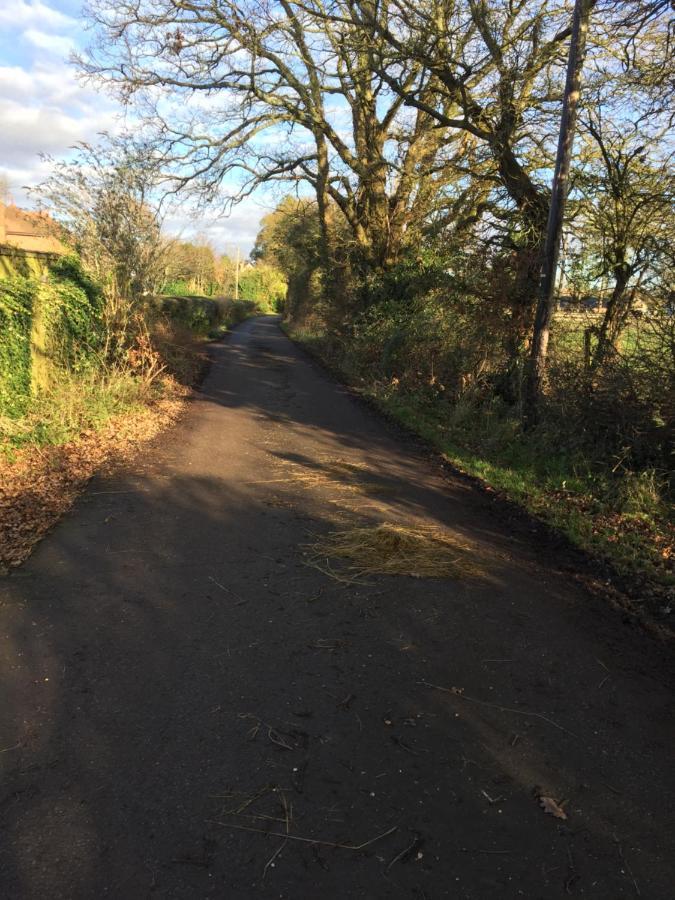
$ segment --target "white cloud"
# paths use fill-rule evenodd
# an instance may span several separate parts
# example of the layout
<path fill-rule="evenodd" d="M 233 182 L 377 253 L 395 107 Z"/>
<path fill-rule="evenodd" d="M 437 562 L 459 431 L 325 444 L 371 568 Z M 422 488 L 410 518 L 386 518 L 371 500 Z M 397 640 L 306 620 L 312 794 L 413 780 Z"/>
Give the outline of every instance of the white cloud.
<path fill-rule="evenodd" d="M 0 170 L 8 179 L 13 197 L 18 204 L 30 206 L 31 202 L 23 190 L 23 185 L 36 185 L 48 172 L 39 155 L 43 153 L 63 158 L 78 141 L 93 141 L 100 132 L 115 129 L 118 110 L 108 99 L 80 86 L 70 68 L 55 60 L 49 63 L 40 62 L 31 68 L 16 66 L 0 66 Z"/>
<path fill-rule="evenodd" d="M 23 165 L 35 161 L 39 153 L 59 154 L 65 152 L 76 142 L 89 139 L 114 124 L 114 117 L 107 113 L 92 114 L 86 118 L 70 115 L 58 107 L 45 105 L 37 106 L 29 106 L 4 98 L 0 98 L 0 119 L 4 123 L 0 133 L 0 159 L 4 165 Z"/>
<path fill-rule="evenodd" d="M 118 110 L 107 98 L 79 85 L 71 69 L 62 63 L 40 63 L 29 69 L 16 66 L 0 67 L 0 167 L 25 169 L 38 164 L 38 153 L 63 155 L 75 142 L 94 139 L 99 132 L 114 129 Z"/>
<path fill-rule="evenodd" d="M 73 39 L 66 36 L 48 33 L 38 29 L 29 28 L 24 31 L 22 37 L 36 47 L 66 58 L 75 48 L 75 43 Z"/>
<path fill-rule="evenodd" d="M 269 211 L 269 207 L 252 198 L 248 198 L 233 208 L 229 214 L 209 214 L 202 212 L 189 213 L 182 209 L 177 209 L 165 219 L 164 226 L 166 232 L 184 240 L 190 240 L 198 235 L 206 237 L 213 245 L 217 252 L 233 255 L 238 247 L 243 257 L 250 253 L 259 229 L 260 219 Z"/>
<path fill-rule="evenodd" d="M 35 186 L 46 178 L 49 173 L 49 163 L 39 160 L 32 167 L 15 167 L 11 166 L 4 168 L 0 167 L 0 179 L 5 178 L 9 189 L 9 193 L 12 201 L 22 207 L 29 208 L 35 205 L 31 199 L 26 189 Z"/>
<path fill-rule="evenodd" d="M 43 29 L 47 28 L 57 30 L 64 30 L 75 26 L 77 21 L 40 0 L 2 0 L 0 7 L 0 26 L 21 30 L 36 27 Z"/>
<path fill-rule="evenodd" d="M 0 66 L 0 99 L 20 101 L 28 105 L 55 105 L 62 106 L 80 103 L 84 97 L 88 99 L 93 96 L 93 92 L 85 92 L 77 82 L 71 69 L 61 62 L 51 63 L 39 62 L 30 69 L 14 66 Z"/>

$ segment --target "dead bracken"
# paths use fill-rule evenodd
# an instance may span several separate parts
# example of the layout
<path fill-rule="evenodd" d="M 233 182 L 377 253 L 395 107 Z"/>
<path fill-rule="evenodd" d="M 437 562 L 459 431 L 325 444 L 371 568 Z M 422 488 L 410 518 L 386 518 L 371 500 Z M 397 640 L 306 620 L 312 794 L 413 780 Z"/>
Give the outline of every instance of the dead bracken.
<path fill-rule="evenodd" d="M 311 564 L 321 568 L 321 562 L 330 559 L 344 559 L 350 562 L 349 570 L 355 577 L 380 574 L 427 578 L 466 577 L 480 575 L 480 568 L 469 546 L 452 533 L 435 526 L 406 526 L 398 524 L 383 523 L 375 526 L 356 527 L 334 532 L 310 547 L 309 560 Z M 323 568 L 328 574 L 335 575 L 330 568 Z"/>

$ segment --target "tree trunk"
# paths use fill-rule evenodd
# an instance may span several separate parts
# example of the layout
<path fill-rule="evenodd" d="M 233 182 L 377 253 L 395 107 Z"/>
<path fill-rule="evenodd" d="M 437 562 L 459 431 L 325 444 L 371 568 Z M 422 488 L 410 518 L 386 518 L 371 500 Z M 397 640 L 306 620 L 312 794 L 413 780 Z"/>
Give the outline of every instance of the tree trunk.
<path fill-rule="evenodd" d="M 602 323 L 598 332 L 598 340 L 591 363 L 591 370 L 595 371 L 600 367 L 615 344 L 620 332 L 626 306 L 626 289 L 630 275 L 621 267 L 615 274 L 615 283 L 610 297 L 608 301 Z"/>
<path fill-rule="evenodd" d="M 318 164 L 317 169 L 318 173 L 316 185 L 316 193 L 320 234 L 320 256 L 322 268 L 326 271 L 326 278 L 330 280 L 334 261 L 329 221 L 329 206 L 328 185 L 330 175 L 328 153 L 325 138 L 317 131 L 315 138 Z"/>
<path fill-rule="evenodd" d="M 505 399 L 511 403 L 519 399 L 522 386 L 522 357 L 532 325 L 532 312 L 538 297 L 541 263 L 545 240 L 549 207 L 546 196 L 532 180 L 515 155 L 511 146 L 512 137 L 498 139 L 492 146 L 493 155 L 498 164 L 500 175 L 509 195 L 516 205 L 522 219 L 522 244 L 514 251 L 513 279 L 508 298 L 511 319 L 506 348 L 508 358 L 507 371 L 503 382 Z"/>
<path fill-rule="evenodd" d="M 574 13 L 556 161 L 552 189 L 546 238 L 542 263 L 538 305 L 535 317 L 524 404 L 524 423 L 527 428 L 536 424 L 544 384 L 550 329 L 555 303 L 554 291 L 564 212 L 568 189 L 569 174 L 586 41 L 586 35 L 592 0 L 575 0 Z"/>

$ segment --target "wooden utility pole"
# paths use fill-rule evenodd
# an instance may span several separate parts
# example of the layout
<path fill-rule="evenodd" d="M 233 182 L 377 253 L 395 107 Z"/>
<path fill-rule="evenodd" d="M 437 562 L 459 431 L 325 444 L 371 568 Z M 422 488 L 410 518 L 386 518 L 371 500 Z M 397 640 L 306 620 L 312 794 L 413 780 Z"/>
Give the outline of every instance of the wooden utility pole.
<path fill-rule="evenodd" d="M 239 283 L 240 261 L 240 251 L 237 245 L 236 252 L 235 279 L 235 300 L 239 300 Z"/>
<path fill-rule="evenodd" d="M 551 196 L 546 238 L 543 255 L 537 305 L 524 399 L 524 423 L 527 428 L 536 425 L 544 381 L 551 322 L 555 306 L 555 285 L 565 205 L 569 186 L 569 175 L 581 81 L 589 16 L 595 0 L 575 0 L 558 144 Z"/>

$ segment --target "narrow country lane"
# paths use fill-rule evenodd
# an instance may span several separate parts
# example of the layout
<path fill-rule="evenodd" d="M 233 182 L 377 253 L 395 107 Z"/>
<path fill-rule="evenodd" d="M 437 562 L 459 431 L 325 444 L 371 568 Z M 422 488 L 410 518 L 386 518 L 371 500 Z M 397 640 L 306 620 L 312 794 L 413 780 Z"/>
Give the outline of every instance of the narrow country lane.
<path fill-rule="evenodd" d="M 529 529 L 461 479 L 444 475 L 439 465 L 322 373 L 283 335 L 274 316 L 248 321 L 212 350 L 211 372 L 186 418 L 122 475 L 95 479 L 72 511 L 22 568 L 0 582 L 0 769 L 0 897 L 9 900 L 102 898 L 413 898 L 672 898 L 675 894 L 672 687 L 668 650 L 552 568 L 552 549 L 540 556 Z M 308 564 L 307 545 L 332 530 L 370 521 L 443 525 L 468 541 L 483 574 L 458 580 L 383 577 L 341 582 Z M 538 797 L 550 797 L 565 808 L 566 820 L 545 812 Z"/>

